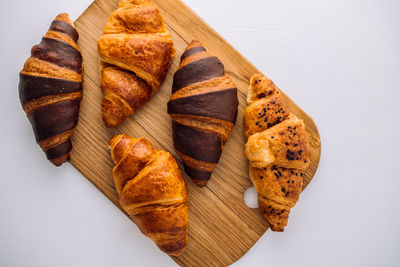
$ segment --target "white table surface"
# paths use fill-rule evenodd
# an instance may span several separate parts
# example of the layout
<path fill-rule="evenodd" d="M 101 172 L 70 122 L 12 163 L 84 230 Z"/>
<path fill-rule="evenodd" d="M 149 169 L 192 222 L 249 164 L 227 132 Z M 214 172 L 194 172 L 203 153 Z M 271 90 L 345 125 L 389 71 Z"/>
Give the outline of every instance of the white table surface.
<path fill-rule="evenodd" d="M 399 109 L 400 105 L 400 2 L 396 0 L 338 0 L 332 1 L 310 0 L 234 0 L 186 0 L 184 1 L 262 71 L 271 78 L 314 119 L 319 128 L 322 141 L 322 156 L 317 174 L 292 211 L 288 226 L 284 233 L 267 232 L 244 257 L 232 266 L 400 266 L 400 196 L 400 173 L 399 169 L 400 141 Z M 65 11 L 75 20 L 92 0 L 0 0 L 0 122 L 1 126 L 0 217 L 0 266 L 176 266 L 173 260 L 158 250 L 150 240 L 140 234 L 138 228 L 76 170 L 69 163 L 57 169 L 46 161 L 43 153 L 35 143 L 31 128 L 20 106 L 17 92 L 18 74 L 33 45 L 38 43 L 56 14 Z"/>

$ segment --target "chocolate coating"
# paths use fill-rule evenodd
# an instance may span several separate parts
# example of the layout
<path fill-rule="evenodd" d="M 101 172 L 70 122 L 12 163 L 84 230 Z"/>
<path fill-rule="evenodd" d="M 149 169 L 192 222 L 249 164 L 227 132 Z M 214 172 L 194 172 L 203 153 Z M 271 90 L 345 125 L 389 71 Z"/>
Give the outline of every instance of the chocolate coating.
<path fill-rule="evenodd" d="M 80 99 L 73 100 L 66 100 L 62 101 L 38 108 L 28 117 L 30 121 L 35 134 L 35 137 L 37 142 L 59 134 L 72 129 L 77 125 L 78 120 L 78 116 L 80 105 Z"/>
<path fill-rule="evenodd" d="M 67 35 L 76 42 L 78 41 L 79 35 L 76 29 L 69 24 L 67 22 L 58 20 L 54 20 L 51 25 L 50 28 L 50 30 L 59 32 L 63 33 Z"/>
<path fill-rule="evenodd" d="M 211 117 L 225 120 L 234 123 L 236 122 L 238 101 L 237 96 L 237 88 L 230 88 L 228 89 L 222 90 L 193 95 L 172 100 L 168 102 L 168 113 L 173 114 L 183 114 L 203 116 Z"/>
<path fill-rule="evenodd" d="M 31 52 L 31 56 L 48 62 L 52 63 L 61 67 L 65 67 L 78 73 L 82 73 L 82 57 L 80 52 L 70 45 L 62 41 L 50 38 L 42 38 L 41 43 L 33 47 Z"/>
<path fill-rule="evenodd" d="M 174 121 L 172 122 L 173 134 L 173 140 L 175 149 L 180 152 L 186 155 L 195 159 L 207 162 L 214 163 L 218 163 L 220 157 L 222 152 L 222 145 L 221 140 L 217 134 L 212 132 L 207 132 L 188 127 Z"/>
<path fill-rule="evenodd" d="M 199 82 L 204 81 L 218 77 L 221 77 L 225 75 L 224 67 L 221 61 L 216 57 L 206 57 L 208 58 L 203 58 L 192 62 L 184 66 L 177 71 L 174 76 L 173 82 L 172 93 L 187 86 Z"/>
<path fill-rule="evenodd" d="M 19 94 L 20 101 L 23 106 L 30 101 L 37 99 L 44 96 L 52 95 L 56 95 L 82 91 L 82 83 L 58 78 L 53 78 L 37 76 L 29 75 L 24 74 L 20 73 Z"/>
<path fill-rule="evenodd" d="M 181 57 L 181 61 L 188 57 L 197 53 L 206 51 L 207 50 L 203 47 L 194 47 L 190 49 L 185 51 L 182 55 Z"/>
<path fill-rule="evenodd" d="M 202 171 L 200 170 L 194 169 L 188 166 L 184 163 L 184 167 L 185 173 L 190 177 L 199 180 L 210 180 L 211 176 L 211 172 Z"/>
<path fill-rule="evenodd" d="M 53 148 L 51 148 L 46 151 L 45 152 L 47 159 L 52 160 L 50 159 L 55 159 L 64 155 L 68 153 L 72 150 L 72 144 L 70 139 L 67 140 L 67 141 L 61 144 L 60 144 Z"/>

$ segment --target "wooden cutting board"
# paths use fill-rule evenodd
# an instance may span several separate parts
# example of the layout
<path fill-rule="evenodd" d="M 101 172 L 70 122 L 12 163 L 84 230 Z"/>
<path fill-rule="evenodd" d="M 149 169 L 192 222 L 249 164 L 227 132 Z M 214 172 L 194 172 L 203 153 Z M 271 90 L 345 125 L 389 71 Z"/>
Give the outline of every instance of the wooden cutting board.
<path fill-rule="evenodd" d="M 245 97 L 251 76 L 259 71 L 184 4 L 179 0 L 153 0 L 159 7 L 175 43 L 177 54 L 165 82 L 158 93 L 142 108 L 117 128 L 109 129 L 103 125 L 101 110 L 102 94 L 99 84 L 100 79 L 98 63 L 97 44 L 107 19 L 111 12 L 117 8 L 118 0 L 97 0 L 74 22 L 80 35 L 79 43 L 84 60 L 85 73 L 84 80 L 84 96 L 81 106 L 79 124 L 73 136 L 74 149 L 71 155 L 71 163 L 114 203 L 119 207 L 118 199 L 112 179 L 112 163 L 107 145 L 109 138 L 115 134 L 124 133 L 136 137 L 146 137 L 156 148 L 166 150 L 177 156 L 173 148 L 171 133 L 171 121 L 167 111 L 167 102 L 170 97 L 173 73 L 177 70 L 180 56 L 191 40 L 196 39 L 201 40 L 211 53 L 219 57 L 239 90 L 239 113 L 236 125 L 228 142 L 224 148 L 220 162 L 214 170 L 211 180 L 205 188 L 199 188 L 185 175 L 189 193 L 190 214 L 188 247 L 183 255 L 172 258 L 181 266 L 226 266 L 233 263 L 243 256 L 268 229 L 268 225 L 257 209 L 250 209 L 243 203 L 243 194 L 251 185 L 248 175 L 248 163 L 243 154 L 244 141 L 243 136 L 243 112 L 246 107 Z M 311 118 L 292 101 L 287 97 L 287 102 L 291 111 L 304 120 L 311 137 L 311 147 L 312 155 L 311 164 L 304 177 L 304 188 L 310 182 L 318 166 L 320 155 L 320 142 L 318 130 Z M 296 222 L 296 210 L 294 207 L 288 227 Z M 181 167 L 181 160 L 176 156 Z"/>

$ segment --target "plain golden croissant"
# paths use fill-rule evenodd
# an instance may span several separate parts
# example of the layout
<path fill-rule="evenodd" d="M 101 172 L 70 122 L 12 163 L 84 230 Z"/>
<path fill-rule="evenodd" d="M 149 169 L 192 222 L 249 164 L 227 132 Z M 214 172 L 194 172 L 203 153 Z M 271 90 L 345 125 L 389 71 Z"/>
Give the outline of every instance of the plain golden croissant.
<path fill-rule="evenodd" d="M 216 57 L 210 54 L 199 41 L 193 41 L 187 48 L 182 56 L 180 65 L 174 76 L 172 94 L 168 106 L 168 112 L 172 118 L 173 140 L 175 149 L 183 160 L 186 174 L 199 186 L 205 186 L 210 179 L 212 171 L 218 162 L 222 152 L 223 146 L 227 141 L 236 121 L 238 108 L 237 89 L 229 76 L 225 72 L 222 62 Z"/>
<path fill-rule="evenodd" d="M 98 42 L 98 51 L 100 55 L 101 77 L 101 87 L 104 93 L 104 97 L 102 105 L 103 119 L 108 128 L 116 126 L 146 103 L 160 87 L 164 80 L 172 62 L 175 52 L 170 34 L 167 30 L 159 10 L 150 0 L 120 0 L 118 9 L 111 14 L 105 26 L 104 32 Z"/>
<path fill-rule="evenodd" d="M 82 78 L 83 72 L 82 57 L 79 49 L 76 43 L 79 37 L 78 33 L 71 22 L 67 14 L 59 14 L 52 23 L 49 29 L 39 44 L 34 46 L 31 51 L 31 55 L 26 61 L 23 68 L 20 73 L 19 94 L 20 101 L 28 117 L 33 129 L 36 140 L 45 153 L 47 157 L 54 165 L 58 166 L 68 160 L 70 151 L 72 150 L 71 136 L 77 124 L 82 94 Z"/>
<path fill-rule="evenodd" d="M 288 221 L 290 210 L 297 202 L 303 185 L 303 171 L 310 165 L 310 153 L 308 136 L 303 121 L 297 118 L 294 114 L 290 113 L 281 97 L 280 91 L 271 80 L 261 74 L 257 74 L 252 77 L 247 100 L 249 104 L 244 114 L 244 124 L 246 141 L 245 148 L 245 154 L 250 163 L 249 171 L 251 180 L 258 193 L 259 206 L 260 210 L 269 223 L 272 231 L 283 231 Z"/>
<path fill-rule="evenodd" d="M 113 175 L 115 186 L 119 196 L 121 206 L 137 225 L 143 234 L 151 238 L 161 250 L 170 255 L 180 255 L 184 250 L 188 241 L 187 233 L 188 229 L 188 197 L 186 185 L 183 179 L 179 168 L 174 157 L 168 152 L 154 149 L 150 143 L 144 138 L 133 138 L 127 135 L 116 135 L 108 142 L 111 149 L 111 157 L 115 164 L 113 171 Z"/>

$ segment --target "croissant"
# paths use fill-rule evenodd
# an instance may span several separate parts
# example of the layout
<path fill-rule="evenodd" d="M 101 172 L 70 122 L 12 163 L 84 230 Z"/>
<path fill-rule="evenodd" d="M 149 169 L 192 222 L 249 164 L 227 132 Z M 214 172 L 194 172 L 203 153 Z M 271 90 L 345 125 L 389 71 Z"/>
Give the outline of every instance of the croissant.
<path fill-rule="evenodd" d="M 116 189 L 119 196 L 121 206 L 137 225 L 142 233 L 152 239 L 161 250 L 170 255 L 178 255 L 182 254 L 188 241 L 187 233 L 188 229 L 188 197 L 187 188 L 175 159 L 169 152 L 154 149 L 150 143 L 144 138 L 133 138 L 127 135 L 116 135 L 108 142 L 111 149 L 111 156 L 115 166 L 113 169 L 113 176 Z"/>
<path fill-rule="evenodd" d="M 72 24 L 67 14 L 59 14 L 52 23 L 49 30 L 41 40 L 40 44 L 34 46 L 31 51 L 31 55 L 25 63 L 23 68 L 20 73 L 19 92 L 19 98 L 22 106 L 27 115 L 32 126 L 36 140 L 45 153 L 47 157 L 54 165 L 58 166 L 68 160 L 72 145 L 70 138 L 77 124 L 82 93 L 82 77 L 83 73 L 82 58 L 80 51 L 76 43 L 79 37 L 78 33 Z"/>
<path fill-rule="evenodd" d="M 172 118 L 173 138 L 174 146 L 177 152 L 183 160 L 185 172 L 197 185 L 202 187 L 206 185 L 211 176 L 212 171 L 218 162 L 222 152 L 222 147 L 227 141 L 236 121 L 238 108 L 237 89 L 225 71 L 223 65 L 218 58 L 211 55 L 199 41 L 192 41 L 182 56 L 179 68 L 174 75 L 172 93 L 168 106 L 168 112 Z"/>
<path fill-rule="evenodd" d="M 251 181 L 258 193 L 259 209 L 269 223 L 272 231 L 283 231 L 288 221 L 290 210 L 297 203 L 303 184 L 303 172 L 310 164 L 310 153 L 308 135 L 305 129 L 304 122 L 288 111 L 287 107 L 281 96 L 279 88 L 275 86 L 271 80 L 261 74 L 257 74 L 252 77 L 247 100 L 249 104 L 244 113 L 244 128 L 247 141 L 244 152 L 250 163 L 249 172 Z"/>
<path fill-rule="evenodd" d="M 113 12 L 108 19 L 103 34 L 98 42 L 98 51 L 100 55 L 101 79 L 101 87 L 104 93 L 102 105 L 103 119 L 107 127 L 115 127 L 147 102 L 153 94 L 157 92 L 163 82 L 170 67 L 175 53 L 173 42 L 157 7 L 149 0 L 120 0 L 118 9 Z"/>

